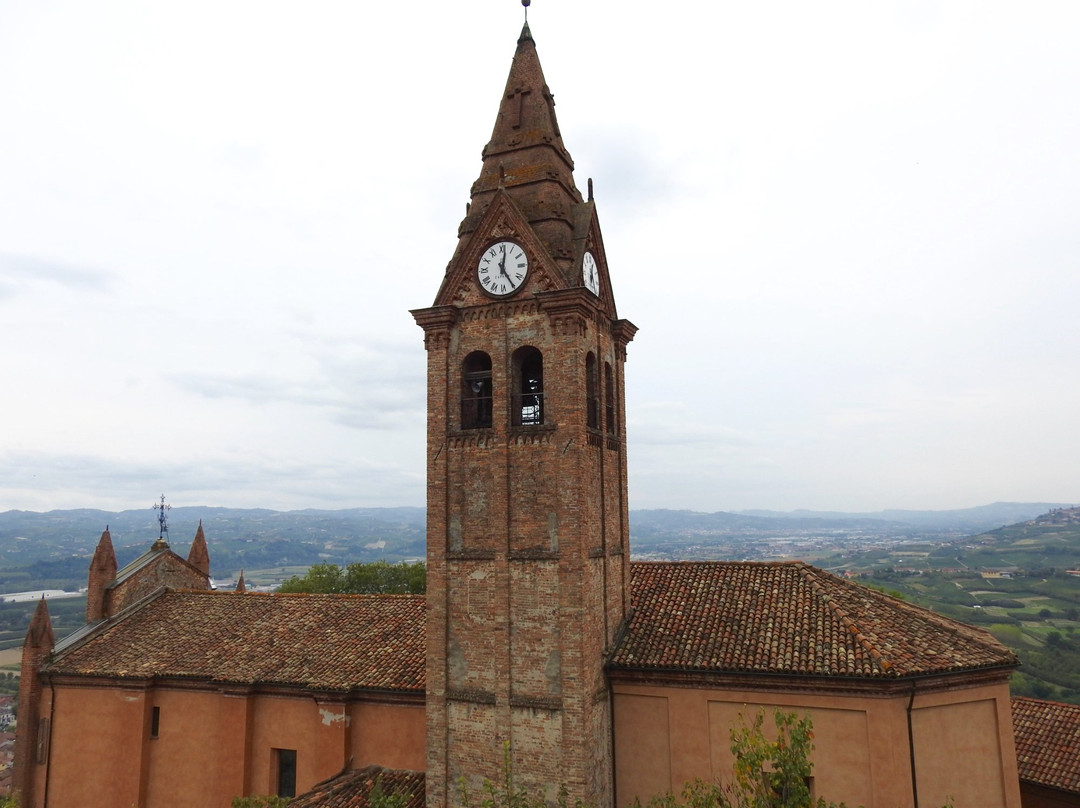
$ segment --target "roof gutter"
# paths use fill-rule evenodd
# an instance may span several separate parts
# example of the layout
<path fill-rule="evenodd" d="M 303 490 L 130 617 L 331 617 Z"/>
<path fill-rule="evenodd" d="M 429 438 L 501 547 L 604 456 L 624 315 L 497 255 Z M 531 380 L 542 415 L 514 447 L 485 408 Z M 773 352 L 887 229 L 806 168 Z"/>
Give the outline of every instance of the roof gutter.
<path fill-rule="evenodd" d="M 870 676 L 851 674 L 788 672 L 706 668 L 695 668 L 655 666 L 635 666 L 607 663 L 604 669 L 610 673 L 672 674 L 722 675 L 739 676 L 768 679 L 775 678 L 818 680 L 853 681 L 877 683 L 926 680 L 963 674 L 1004 671 L 1013 671 L 1019 666 L 1015 663 L 1000 664 L 940 671 L 889 676 Z"/>

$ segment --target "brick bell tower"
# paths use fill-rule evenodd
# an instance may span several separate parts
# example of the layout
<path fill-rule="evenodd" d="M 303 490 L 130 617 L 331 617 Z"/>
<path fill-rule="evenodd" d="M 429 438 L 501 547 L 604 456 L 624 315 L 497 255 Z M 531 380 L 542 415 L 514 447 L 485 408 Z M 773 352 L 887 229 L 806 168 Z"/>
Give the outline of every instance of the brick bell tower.
<path fill-rule="evenodd" d="M 433 306 L 411 312 L 424 331 L 428 361 L 427 478 L 428 649 L 427 684 L 427 801 L 431 808 L 456 806 L 461 778 L 476 800 L 484 779 L 501 783 L 504 748 L 509 748 L 516 785 L 555 798 L 558 785 L 567 784 L 571 796 L 601 806 L 613 805 L 611 707 L 602 665 L 628 608 L 629 558 L 623 373 L 627 349 L 637 327 L 618 318 L 590 182 L 587 200 L 578 188 L 527 22 L 520 35 L 497 118 L 453 253 Z"/>

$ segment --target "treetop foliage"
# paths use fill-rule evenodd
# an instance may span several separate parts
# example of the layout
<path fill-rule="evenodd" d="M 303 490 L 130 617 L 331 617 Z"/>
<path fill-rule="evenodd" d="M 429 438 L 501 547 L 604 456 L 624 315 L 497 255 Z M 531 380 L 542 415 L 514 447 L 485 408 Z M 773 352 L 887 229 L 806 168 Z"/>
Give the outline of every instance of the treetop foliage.
<path fill-rule="evenodd" d="M 426 592 L 426 567 L 423 562 L 390 564 L 385 561 L 351 563 L 344 567 L 330 563 L 314 564 L 304 576 L 293 576 L 282 583 L 278 591 L 286 593 L 365 594 L 422 594 Z"/>

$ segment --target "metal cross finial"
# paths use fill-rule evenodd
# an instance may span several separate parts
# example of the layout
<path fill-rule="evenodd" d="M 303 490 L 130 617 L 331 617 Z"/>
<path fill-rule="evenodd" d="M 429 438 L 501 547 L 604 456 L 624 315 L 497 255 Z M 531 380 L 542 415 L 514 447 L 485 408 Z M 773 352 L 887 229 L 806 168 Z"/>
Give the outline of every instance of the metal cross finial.
<path fill-rule="evenodd" d="M 168 531 L 167 524 L 166 511 L 171 509 L 171 505 L 165 504 L 165 495 L 161 494 L 160 503 L 155 503 L 151 508 L 158 511 L 159 533 L 159 539 L 164 539 L 167 535 Z"/>

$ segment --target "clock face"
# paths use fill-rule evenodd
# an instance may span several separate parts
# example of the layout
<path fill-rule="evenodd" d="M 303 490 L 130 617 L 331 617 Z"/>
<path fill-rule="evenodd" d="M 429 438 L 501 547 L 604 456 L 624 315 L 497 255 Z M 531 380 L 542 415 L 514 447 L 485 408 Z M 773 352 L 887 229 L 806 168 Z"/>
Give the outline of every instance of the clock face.
<path fill-rule="evenodd" d="M 584 285 L 595 295 L 599 296 L 600 288 L 599 272 L 596 260 L 590 251 L 586 251 L 583 258 L 582 269 Z"/>
<path fill-rule="evenodd" d="M 500 296 L 510 295 L 519 289 L 524 282 L 528 272 L 528 260 L 521 246 L 511 241 L 501 241 L 490 246 L 481 256 L 477 270 L 477 278 L 482 288 L 491 295 Z"/>

